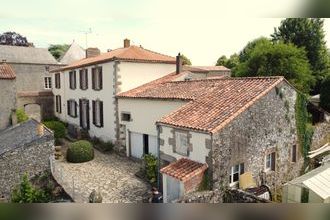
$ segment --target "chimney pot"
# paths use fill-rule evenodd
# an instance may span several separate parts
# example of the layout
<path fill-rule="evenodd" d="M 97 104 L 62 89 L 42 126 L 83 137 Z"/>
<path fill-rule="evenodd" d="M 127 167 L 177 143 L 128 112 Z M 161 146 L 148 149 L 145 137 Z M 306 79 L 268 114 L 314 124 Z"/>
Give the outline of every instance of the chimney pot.
<path fill-rule="evenodd" d="M 126 38 L 125 40 L 124 38 L 124 48 L 126 48 L 130 47 L 130 40 Z"/>
<path fill-rule="evenodd" d="M 176 73 L 178 74 L 182 72 L 183 61 L 182 60 L 181 54 L 179 53 L 176 57 Z"/>

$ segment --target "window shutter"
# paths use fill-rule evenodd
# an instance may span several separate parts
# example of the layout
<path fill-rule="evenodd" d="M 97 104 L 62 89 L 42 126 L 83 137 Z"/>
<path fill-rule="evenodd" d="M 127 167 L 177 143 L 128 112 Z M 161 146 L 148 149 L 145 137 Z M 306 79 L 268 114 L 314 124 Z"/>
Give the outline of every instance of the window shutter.
<path fill-rule="evenodd" d="M 96 111 L 96 106 L 95 105 L 96 101 L 93 100 L 92 102 L 92 106 L 93 120 L 92 119 L 94 126 L 96 123 L 96 113 L 95 109 Z"/>
<path fill-rule="evenodd" d="M 60 112 L 58 110 L 58 96 L 55 96 L 55 108 L 56 112 Z"/>
<path fill-rule="evenodd" d="M 293 145 L 292 150 L 292 162 L 296 162 L 297 160 L 297 154 L 296 149 L 296 145 Z"/>
<path fill-rule="evenodd" d="M 70 100 L 68 100 L 67 103 L 67 114 L 71 116 L 70 113 L 71 112 L 70 109 L 71 108 L 70 104 Z"/>
<path fill-rule="evenodd" d="M 274 151 L 271 155 L 271 170 L 274 171 L 275 171 L 275 158 L 276 160 L 275 156 L 275 152 Z"/>
<path fill-rule="evenodd" d="M 87 106 L 87 130 L 91 129 L 90 128 L 90 112 L 89 109 L 90 111 L 89 104 L 89 100 L 86 100 Z"/>
<path fill-rule="evenodd" d="M 102 75 L 103 77 L 102 71 L 102 67 L 100 67 L 99 70 L 99 89 L 101 90 L 103 87 L 103 82 Z"/>
<path fill-rule="evenodd" d="M 100 107 L 99 105 L 100 111 L 100 126 L 103 127 L 103 102 L 102 101 L 98 102 L 100 103 Z"/>
<path fill-rule="evenodd" d="M 83 83 L 82 79 L 83 75 L 83 70 L 79 70 L 79 79 L 80 89 L 84 89 L 83 86 L 82 81 Z"/>
<path fill-rule="evenodd" d="M 241 163 L 240 166 L 240 175 L 244 174 L 244 163 Z"/>
<path fill-rule="evenodd" d="M 82 122 L 82 116 L 83 118 L 82 113 L 82 101 L 83 100 L 79 99 L 79 106 L 80 120 L 80 126 L 81 128 L 83 123 Z"/>
<path fill-rule="evenodd" d="M 74 108 L 75 112 L 75 117 L 77 117 L 77 102 L 76 101 L 74 102 L 75 110 Z"/>
<path fill-rule="evenodd" d="M 74 71 L 74 89 L 76 89 L 76 71 Z"/>
<path fill-rule="evenodd" d="M 85 89 L 88 89 L 88 69 L 85 69 Z"/>
<path fill-rule="evenodd" d="M 92 68 L 92 89 L 95 89 L 95 68 Z"/>
<path fill-rule="evenodd" d="M 61 96 L 57 96 L 59 97 L 59 113 L 61 113 L 61 106 L 62 108 L 61 101 Z"/>

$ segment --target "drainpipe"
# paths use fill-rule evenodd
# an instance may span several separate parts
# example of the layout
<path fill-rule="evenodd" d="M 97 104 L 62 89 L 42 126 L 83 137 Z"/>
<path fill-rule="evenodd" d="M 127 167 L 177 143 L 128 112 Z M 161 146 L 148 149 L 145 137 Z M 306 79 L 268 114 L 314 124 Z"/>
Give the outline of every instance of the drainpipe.
<path fill-rule="evenodd" d="M 160 189 L 160 127 L 157 123 L 156 125 L 157 133 L 157 187 L 159 191 Z"/>

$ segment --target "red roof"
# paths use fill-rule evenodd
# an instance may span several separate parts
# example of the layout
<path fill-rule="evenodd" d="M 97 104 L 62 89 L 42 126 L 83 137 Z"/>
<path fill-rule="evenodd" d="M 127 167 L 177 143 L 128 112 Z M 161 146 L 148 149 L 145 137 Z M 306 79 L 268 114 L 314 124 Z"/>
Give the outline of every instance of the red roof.
<path fill-rule="evenodd" d="M 167 175 L 175 178 L 181 181 L 185 181 L 203 172 L 208 168 L 208 164 L 204 164 L 194 161 L 190 160 L 186 158 L 182 158 L 178 160 L 161 169 L 160 172 Z"/>
<path fill-rule="evenodd" d="M 1 64 L 0 65 L 0 79 L 15 79 L 16 77 L 16 75 L 14 71 L 11 67 L 11 66 L 5 63 Z"/>
<path fill-rule="evenodd" d="M 86 58 L 72 63 L 69 65 L 58 69 L 51 72 L 58 71 L 72 69 L 95 64 L 107 62 L 114 60 L 118 60 L 134 62 L 140 62 L 163 63 L 175 64 L 177 60 L 173 57 L 165 55 L 145 49 L 141 47 L 135 46 L 134 45 L 126 48 L 119 48 L 95 57 Z"/>
<path fill-rule="evenodd" d="M 282 77 L 263 77 L 241 78 L 224 78 L 183 81 L 170 81 L 179 76 L 172 73 L 167 76 L 129 91 L 121 93 L 116 97 L 129 98 L 164 99 L 172 99 L 187 100 L 186 104 L 160 119 L 157 123 L 171 125 L 177 127 L 192 129 L 210 133 L 214 133 L 222 128 L 237 116 L 248 108 L 256 101 L 267 93 L 278 84 L 285 79 Z"/>

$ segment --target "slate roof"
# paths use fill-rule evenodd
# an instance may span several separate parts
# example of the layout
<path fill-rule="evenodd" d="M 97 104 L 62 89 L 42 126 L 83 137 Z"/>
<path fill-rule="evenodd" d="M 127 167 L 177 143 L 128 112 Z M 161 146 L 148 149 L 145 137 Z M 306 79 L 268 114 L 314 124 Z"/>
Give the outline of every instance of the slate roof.
<path fill-rule="evenodd" d="M 132 90 L 118 94 L 117 98 L 128 98 L 159 99 L 170 99 L 187 100 L 186 104 L 169 114 L 162 117 L 157 123 L 171 125 L 173 126 L 197 130 L 209 133 L 213 133 L 219 130 L 229 123 L 233 119 L 248 108 L 255 102 L 270 91 L 274 87 L 285 79 L 281 76 L 269 77 L 235 78 L 223 78 L 183 81 L 173 81 L 177 76 L 174 72 L 162 78 L 151 82 Z"/>
<path fill-rule="evenodd" d="M 119 48 L 106 53 L 102 53 L 101 55 L 94 57 L 87 58 L 74 62 L 71 64 L 53 71 L 51 72 L 66 70 L 83 67 L 84 66 L 94 65 L 96 64 L 103 63 L 115 60 L 128 61 L 132 62 L 167 63 L 175 64 L 177 60 L 173 57 L 165 55 L 145 49 L 141 47 L 135 46 L 134 45 L 126 48 Z"/>
<path fill-rule="evenodd" d="M 0 64 L 0 79 L 9 79 L 7 80 L 15 79 L 16 77 L 16 75 L 14 71 L 11 67 L 11 66 L 5 63 L 1 63 L 3 64 Z"/>
<path fill-rule="evenodd" d="M 8 63 L 16 63 L 37 64 L 59 64 L 46 48 L 40 48 L 16 46 L 0 45 L 0 61 L 4 60 Z"/>
<path fill-rule="evenodd" d="M 51 131 L 46 128 L 45 127 L 44 136 L 41 137 L 37 135 L 36 130 L 38 123 L 35 119 L 31 119 L 25 122 L 11 127 L 0 132 L 0 155 L 4 154 L 5 153 L 30 144 L 31 143 L 41 138 L 45 137 L 49 138 L 53 138 L 52 133 Z"/>
<path fill-rule="evenodd" d="M 168 165 L 160 170 L 161 173 L 165 174 L 181 181 L 185 181 L 190 179 L 195 176 L 203 172 L 208 168 L 208 164 L 203 164 L 186 158 L 182 158 Z"/>

